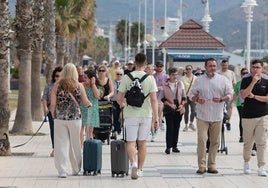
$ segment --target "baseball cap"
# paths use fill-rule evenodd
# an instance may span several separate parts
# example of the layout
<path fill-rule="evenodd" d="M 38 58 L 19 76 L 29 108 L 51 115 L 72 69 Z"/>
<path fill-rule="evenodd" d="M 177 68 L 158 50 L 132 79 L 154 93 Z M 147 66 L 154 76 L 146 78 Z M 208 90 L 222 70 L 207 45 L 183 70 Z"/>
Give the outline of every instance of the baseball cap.
<path fill-rule="evenodd" d="M 163 64 L 164 66 L 163 61 L 159 60 L 157 61 L 156 61 L 155 65 L 159 65 L 163 66 Z"/>

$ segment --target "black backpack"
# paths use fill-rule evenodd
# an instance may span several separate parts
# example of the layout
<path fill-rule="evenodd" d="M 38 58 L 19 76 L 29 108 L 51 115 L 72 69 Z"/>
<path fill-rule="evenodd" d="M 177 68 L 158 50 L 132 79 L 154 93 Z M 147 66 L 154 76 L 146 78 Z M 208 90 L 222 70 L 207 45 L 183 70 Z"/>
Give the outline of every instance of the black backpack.
<path fill-rule="evenodd" d="M 141 83 L 150 75 L 146 74 L 141 78 L 140 79 L 136 77 L 135 79 L 129 72 L 127 75 L 132 81 L 132 82 L 127 91 L 125 95 L 126 101 L 127 104 L 131 106 L 140 107 L 142 106 L 145 99 L 149 94 L 148 94 L 145 96 L 142 89 L 141 84 Z"/>

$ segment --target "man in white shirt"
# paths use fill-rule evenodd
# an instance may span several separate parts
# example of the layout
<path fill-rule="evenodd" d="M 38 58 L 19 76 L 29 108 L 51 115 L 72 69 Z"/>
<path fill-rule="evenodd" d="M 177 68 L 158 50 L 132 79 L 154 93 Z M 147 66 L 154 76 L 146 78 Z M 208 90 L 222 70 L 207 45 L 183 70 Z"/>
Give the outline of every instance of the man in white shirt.
<path fill-rule="evenodd" d="M 235 73 L 231 70 L 228 69 L 229 65 L 228 61 L 226 60 L 222 60 L 221 65 L 221 69 L 218 73 L 225 76 L 232 84 L 233 88 L 235 86 L 236 82 L 236 78 Z M 228 101 L 227 100 L 226 105 L 227 112 L 229 116 L 229 120 L 227 120 L 226 125 L 227 130 L 229 131 L 231 130 L 231 126 L 230 121 L 232 113 L 232 102 L 234 101 Z"/>

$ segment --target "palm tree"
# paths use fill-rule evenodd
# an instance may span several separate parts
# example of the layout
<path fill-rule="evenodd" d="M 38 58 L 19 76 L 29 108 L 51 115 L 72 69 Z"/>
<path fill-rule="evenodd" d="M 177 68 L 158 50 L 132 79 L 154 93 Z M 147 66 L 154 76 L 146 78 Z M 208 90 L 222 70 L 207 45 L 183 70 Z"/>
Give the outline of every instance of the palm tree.
<path fill-rule="evenodd" d="M 96 6 L 95 0 L 72 0 L 68 1 L 60 0 L 56 0 L 55 6 L 56 8 L 56 32 L 57 40 L 56 38 L 57 43 L 56 47 L 57 55 L 57 63 L 62 65 L 68 61 L 70 55 L 69 52 L 69 44 L 76 44 L 74 43 L 69 43 L 74 37 L 87 34 L 87 36 L 89 32 L 94 30 L 94 9 Z M 65 56 L 65 61 L 64 59 Z"/>
<path fill-rule="evenodd" d="M 13 127 L 11 131 L 13 133 L 17 133 L 21 134 L 28 133 L 32 133 L 32 128 L 31 105 L 31 54 L 32 54 L 31 50 L 31 46 L 33 41 L 34 21 L 34 17 L 32 9 L 34 4 L 33 0 L 17 0 L 16 11 L 15 28 L 17 36 L 16 35 L 18 44 L 17 49 L 17 54 L 20 65 L 19 78 L 19 91 L 18 102 L 15 120 Z"/>
<path fill-rule="evenodd" d="M 124 48 L 126 44 L 125 45 L 125 41 L 128 41 L 124 38 L 126 37 L 125 32 L 127 32 L 126 29 L 127 31 L 126 25 L 128 25 L 128 22 L 126 20 L 122 19 L 120 20 L 119 20 L 116 26 L 116 38 L 120 45 L 121 45 L 122 51 L 123 52 L 124 52 Z"/>
<path fill-rule="evenodd" d="M 43 12 L 44 14 L 43 7 L 43 0 L 35 0 L 34 6 L 33 9 L 35 23 L 34 28 L 34 39 L 32 47 L 33 51 L 32 55 L 32 59 L 31 72 L 32 72 L 31 77 L 32 90 L 31 95 L 31 110 L 32 120 L 36 121 L 40 121 L 42 120 L 42 116 L 41 99 L 41 94 L 40 73 L 42 62 L 43 42 Z"/>
<path fill-rule="evenodd" d="M 139 22 L 133 22 L 131 28 L 131 47 L 137 48 L 135 47 L 137 47 L 138 40 L 139 30 L 138 32 Z M 140 43 L 141 41 L 141 44 L 144 39 L 144 29 L 145 27 L 143 23 L 140 23 Z"/>
<path fill-rule="evenodd" d="M 44 41 L 45 61 L 47 65 L 46 68 L 45 73 L 46 77 L 46 81 L 48 84 L 51 80 L 51 78 L 52 72 L 56 63 L 56 43 L 55 24 L 55 0 L 45 0 L 44 5 L 44 18 L 45 16 L 44 23 Z"/>
<path fill-rule="evenodd" d="M 1 78 L 0 87 L 0 138 L 2 138 L 5 132 L 6 133 L 8 134 L 9 128 L 9 124 L 10 112 L 8 100 L 8 73 L 9 65 L 8 58 L 9 38 L 8 39 L 9 31 L 9 13 L 8 0 L 4 0 L 0 1 L 0 54 L 0 80 Z M 0 155 L 11 155 L 10 145 L 7 150 L 2 152 L 0 152 Z"/>

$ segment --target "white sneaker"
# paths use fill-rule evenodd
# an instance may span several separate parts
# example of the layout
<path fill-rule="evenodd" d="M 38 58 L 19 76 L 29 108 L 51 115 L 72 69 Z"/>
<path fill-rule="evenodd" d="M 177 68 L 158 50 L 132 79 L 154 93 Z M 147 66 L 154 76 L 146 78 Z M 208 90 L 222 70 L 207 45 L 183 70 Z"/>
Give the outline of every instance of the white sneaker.
<path fill-rule="evenodd" d="M 190 122 L 189 127 L 192 131 L 196 131 L 196 129 L 193 123 L 191 123 Z"/>
<path fill-rule="evenodd" d="M 258 176 L 261 176 L 266 177 L 267 175 L 266 171 L 265 171 L 263 166 L 259 168 L 258 171 Z"/>
<path fill-rule="evenodd" d="M 188 131 L 188 125 L 185 125 L 184 129 L 183 130 L 184 132 Z"/>
<path fill-rule="evenodd" d="M 137 169 L 138 171 L 137 167 L 137 164 L 135 163 L 134 162 L 131 166 L 131 179 L 138 179 L 139 175 L 138 177 Z"/>
<path fill-rule="evenodd" d="M 249 165 L 248 161 L 247 163 L 246 161 L 244 164 L 244 174 L 250 174 L 251 172 Z"/>
<path fill-rule="evenodd" d="M 60 173 L 59 176 L 61 178 L 66 178 L 67 177 L 67 173 Z"/>
<path fill-rule="evenodd" d="M 251 155 L 252 156 L 256 156 L 257 153 L 256 150 L 252 150 Z"/>
<path fill-rule="evenodd" d="M 166 128 L 165 124 L 162 124 L 160 127 L 160 128 L 162 131 L 166 130 Z"/>
<path fill-rule="evenodd" d="M 143 175 L 143 170 L 139 169 L 137 171 L 137 175 L 140 177 L 144 176 Z"/>

